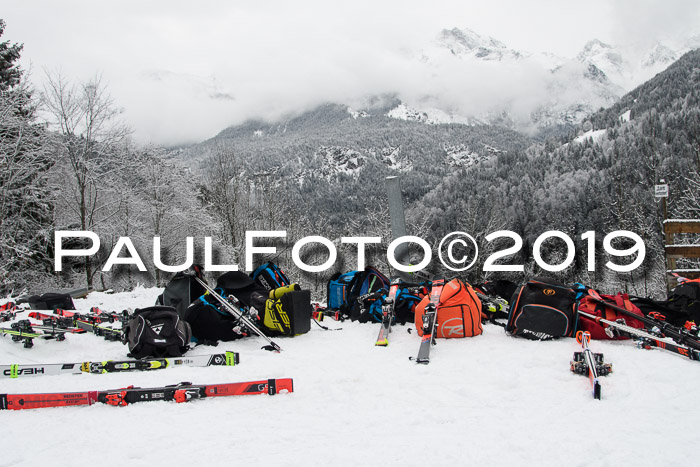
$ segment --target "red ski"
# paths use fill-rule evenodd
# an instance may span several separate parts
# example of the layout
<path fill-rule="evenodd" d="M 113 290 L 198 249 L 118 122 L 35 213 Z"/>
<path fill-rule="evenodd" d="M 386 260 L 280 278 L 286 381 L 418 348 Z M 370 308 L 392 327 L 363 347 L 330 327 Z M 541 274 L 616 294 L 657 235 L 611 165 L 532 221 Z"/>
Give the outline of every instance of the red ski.
<path fill-rule="evenodd" d="M 187 382 L 169 386 L 152 388 L 138 388 L 131 386 L 126 388 L 102 391 L 92 391 L 73 393 L 17 394 L 0 394 L 0 409 L 8 409 L 15 410 L 52 407 L 91 405 L 97 402 L 118 406 L 125 406 L 135 402 L 156 401 L 167 401 L 186 402 L 207 397 L 234 396 L 244 395 L 265 394 L 273 395 L 279 393 L 293 392 L 293 380 L 288 378 L 244 382 L 202 385 L 197 385 Z"/>

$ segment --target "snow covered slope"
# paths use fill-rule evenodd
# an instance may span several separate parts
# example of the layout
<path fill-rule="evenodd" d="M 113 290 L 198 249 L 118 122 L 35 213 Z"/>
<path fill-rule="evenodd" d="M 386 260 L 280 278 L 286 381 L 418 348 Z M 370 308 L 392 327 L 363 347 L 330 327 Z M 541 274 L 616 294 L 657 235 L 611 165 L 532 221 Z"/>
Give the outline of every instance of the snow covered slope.
<path fill-rule="evenodd" d="M 700 364 L 660 351 L 639 350 L 630 342 L 592 342 L 592 347 L 614 365 L 614 373 L 602 379 L 602 401 L 592 399 L 588 379 L 569 372 L 569 361 L 578 346 L 572 338 L 549 342 L 534 342 L 508 337 L 499 326 L 486 325 L 483 336 L 461 340 L 439 340 L 428 366 L 416 365 L 407 358 L 416 354 L 420 339 L 405 326 L 394 327 L 389 348 L 374 347 L 378 325 L 323 321 L 325 325 L 342 331 L 325 331 L 315 325 L 307 335 L 278 340 L 284 350 L 279 355 L 261 350 L 262 340 L 253 338 L 190 350 L 192 355 L 232 350 L 242 353 L 238 367 L 181 368 L 158 371 L 97 375 L 68 375 L 0 380 L 0 393 L 46 392 L 117 388 L 132 385 L 147 387 L 181 382 L 218 383 L 277 377 L 294 377 L 294 394 L 205 399 L 183 404 L 157 402 L 118 407 L 104 405 L 0 412 L 3 431 L 1 465 L 104 466 L 209 465 L 321 466 L 514 465 L 565 466 L 633 465 L 638 466 L 692 464 L 697 414 L 695 389 L 700 383 Z M 0 337 L 0 364 L 125 358 L 127 347 L 92 335 L 69 335 L 67 342 L 39 342 L 30 350 Z M 129 293 L 92 295 L 75 303 L 81 309 L 96 305 L 109 310 L 151 305 L 161 289 L 139 289 Z"/>

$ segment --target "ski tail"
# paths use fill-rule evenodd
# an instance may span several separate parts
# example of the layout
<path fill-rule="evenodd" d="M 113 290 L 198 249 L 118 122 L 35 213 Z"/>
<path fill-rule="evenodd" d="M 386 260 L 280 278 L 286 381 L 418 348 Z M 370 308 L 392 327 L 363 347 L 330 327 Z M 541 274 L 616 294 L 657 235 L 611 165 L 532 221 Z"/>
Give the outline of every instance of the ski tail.
<path fill-rule="evenodd" d="M 74 406 L 91 405 L 97 401 L 97 391 L 88 391 L 90 392 L 66 393 L 51 393 L 29 394 L 0 394 L 0 409 L 16 410 L 40 408 L 55 407 Z"/>

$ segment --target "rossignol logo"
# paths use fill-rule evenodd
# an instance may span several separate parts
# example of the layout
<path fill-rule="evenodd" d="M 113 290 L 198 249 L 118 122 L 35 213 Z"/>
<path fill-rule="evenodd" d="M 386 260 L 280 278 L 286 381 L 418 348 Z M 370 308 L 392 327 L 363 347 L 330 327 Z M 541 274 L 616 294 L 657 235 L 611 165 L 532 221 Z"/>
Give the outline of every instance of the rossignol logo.
<path fill-rule="evenodd" d="M 534 336 L 539 339 L 541 340 L 552 339 L 553 337 L 552 335 L 542 332 L 536 332 L 526 329 L 522 330 L 523 334 L 528 334 Z"/>
<path fill-rule="evenodd" d="M 548 296 L 552 296 L 556 294 L 555 290 L 547 288 L 549 289 L 543 289 L 543 293 Z"/>
<path fill-rule="evenodd" d="M 452 337 L 464 337 L 464 324 L 461 318 L 451 318 L 444 322 L 440 327 L 443 336 L 447 338 Z M 458 323 L 449 324 L 454 321 Z"/>

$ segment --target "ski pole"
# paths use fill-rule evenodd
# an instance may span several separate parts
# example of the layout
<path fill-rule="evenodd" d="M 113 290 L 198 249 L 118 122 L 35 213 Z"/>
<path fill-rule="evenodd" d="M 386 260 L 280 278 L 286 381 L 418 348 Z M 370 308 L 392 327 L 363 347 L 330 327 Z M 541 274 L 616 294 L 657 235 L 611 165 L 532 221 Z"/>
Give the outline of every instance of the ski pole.
<path fill-rule="evenodd" d="M 213 297 L 217 299 L 226 310 L 230 314 L 242 322 L 252 331 L 267 341 L 269 345 L 261 347 L 265 350 L 280 352 L 282 350 L 280 346 L 275 343 L 260 330 L 250 319 L 246 317 L 240 309 L 229 302 L 225 298 L 221 296 L 204 281 L 192 273 L 185 273 L 191 276 L 210 293 Z"/>

